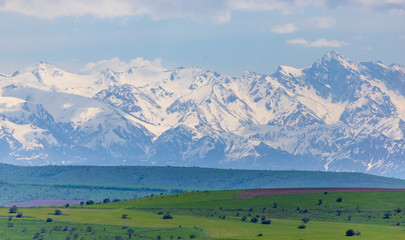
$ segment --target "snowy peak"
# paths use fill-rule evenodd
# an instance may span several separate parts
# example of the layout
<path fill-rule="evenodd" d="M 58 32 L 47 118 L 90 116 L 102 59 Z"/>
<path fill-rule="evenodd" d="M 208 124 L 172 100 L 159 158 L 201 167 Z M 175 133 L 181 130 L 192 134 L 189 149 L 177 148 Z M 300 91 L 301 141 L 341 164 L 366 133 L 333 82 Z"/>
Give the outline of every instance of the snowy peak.
<path fill-rule="evenodd" d="M 405 177 L 405 67 L 398 65 L 387 66 L 379 62 L 357 63 L 332 50 L 304 70 L 281 65 L 271 76 L 247 71 L 240 77 L 230 77 L 198 67 L 165 69 L 158 64 L 142 59 L 126 64 L 116 59 L 87 65 L 87 74 L 76 74 L 68 72 L 46 63 L 40 63 L 9 76 L 1 76 L 0 107 L 0 149 L 4 152 L 2 161 L 21 165 L 60 164 L 132 165 L 136 164 L 274 169 L 295 169 L 345 171 L 359 171 L 401 177 Z"/>

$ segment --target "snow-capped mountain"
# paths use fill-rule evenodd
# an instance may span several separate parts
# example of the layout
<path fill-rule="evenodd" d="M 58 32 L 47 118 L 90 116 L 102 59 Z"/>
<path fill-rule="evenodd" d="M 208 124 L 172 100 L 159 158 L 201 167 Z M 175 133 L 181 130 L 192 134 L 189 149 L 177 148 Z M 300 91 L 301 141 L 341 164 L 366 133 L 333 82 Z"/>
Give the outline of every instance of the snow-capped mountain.
<path fill-rule="evenodd" d="M 356 63 L 334 51 L 330 51 L 309 67 L 300 69 L 281 65 L 273 75 L 268 75 L 246 72 L 240 77 L 229 77 L 197 67 L 168 70 L 154 64 L 138 66 L 122 71 L 106 69 L 99 73 L 80 74 L 70 73 L 46 63 L 40 63 L 10 75 L 0 74 L 0 158 L 2 162 L 24 165 L 63 164 L 126 165 L 166 165 L 243 168 L 258 169 L 293 169 L 366 172 L 390 176 L 405 177 L 405 67 L 398 65 L 387 66 L 379 62 Z"/>

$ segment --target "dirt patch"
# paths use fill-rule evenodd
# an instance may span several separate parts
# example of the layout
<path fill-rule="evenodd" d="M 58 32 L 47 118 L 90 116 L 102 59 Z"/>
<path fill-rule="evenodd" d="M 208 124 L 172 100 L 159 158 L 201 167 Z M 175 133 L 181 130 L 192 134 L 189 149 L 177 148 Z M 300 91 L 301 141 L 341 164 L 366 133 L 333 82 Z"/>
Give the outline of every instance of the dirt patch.
<path fill-rule="evenodd" d="M 236 197 L 237 199 L 242 198 L 246 198 L 263 196 L 274 195 L 292 194 L 311 193 L 336 192 L 359 192 L 382 191 L 405 191 L 405 189 L 382 188 L 276 188 L 272 189 L 251 189 L 243 191 L 240 195 Z"/>

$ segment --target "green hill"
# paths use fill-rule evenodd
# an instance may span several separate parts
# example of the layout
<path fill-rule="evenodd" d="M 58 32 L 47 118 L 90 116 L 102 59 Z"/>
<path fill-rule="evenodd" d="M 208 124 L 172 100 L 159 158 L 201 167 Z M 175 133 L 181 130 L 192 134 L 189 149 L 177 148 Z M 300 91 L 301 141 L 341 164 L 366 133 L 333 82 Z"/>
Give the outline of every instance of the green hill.
<path fill-rule="evenodd" d="M 286 171 L 252 170 L 215 169 L 209 168 L 187 167 L 157 167 L 135 166 L 48 166 L 26 167 L 0 164 L 0 181 L 26 183 L 32 182 L 51 183 L 78 184 L 116 185 L 121 186 L 159 186 L 182 187 L 200 188 L 209 189 L 233 189 L 256 188 L 311 187 L 378 187 L 405 188 L 405 180 L 383 177 L 360 173 L 319 172 L 305 171 Z"/>

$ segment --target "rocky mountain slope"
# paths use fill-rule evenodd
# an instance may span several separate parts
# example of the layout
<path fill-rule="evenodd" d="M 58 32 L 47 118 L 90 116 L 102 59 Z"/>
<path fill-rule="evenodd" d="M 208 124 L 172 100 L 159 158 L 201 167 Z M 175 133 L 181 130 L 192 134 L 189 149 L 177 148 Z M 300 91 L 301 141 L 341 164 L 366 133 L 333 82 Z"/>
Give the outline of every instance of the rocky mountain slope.
<path fill-rule="evenodd" d="M 0 162 L 23 165 L 65 164 L 124 165 L 164 165 L 262 169 L 286 169 L 348 171 L 357 171 L 405 178 L 405 67 L 398 65 L 386 66 L 380 62 L 357 63 L 334 51 L 330 51 L 308 68 L 300 69 L 282 66 L 271 76 L 248 72 L 237 78 L 226 76 L 197 67 L 167 70 L 153 64 L 139 65 L 122 72 L 107 69 L 97 74 L 77 74 L 66 72 L 47 63 L 40 63 L 10 75 L 0 74 Z"/>

